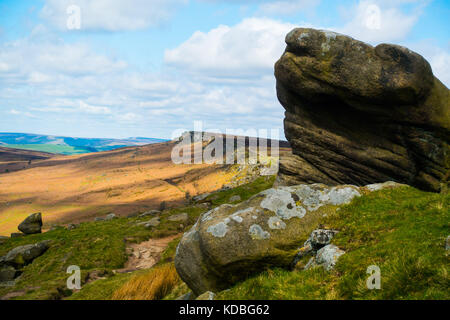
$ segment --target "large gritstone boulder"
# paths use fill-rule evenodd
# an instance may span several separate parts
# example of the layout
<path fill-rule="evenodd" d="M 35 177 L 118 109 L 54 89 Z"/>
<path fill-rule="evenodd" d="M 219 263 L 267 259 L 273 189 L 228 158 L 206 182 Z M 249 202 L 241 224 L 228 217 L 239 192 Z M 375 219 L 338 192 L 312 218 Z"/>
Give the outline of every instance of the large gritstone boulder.
<path fill-rule="evenodd" d="M 275 67 L 278 99 L 286 110 L 284 123 L 285 134 L 293 149 L 293 155 L 282 159 L 280 165 L 280 184 L 323 183 L 330 185 L 349 184 L 362 185 L 390 180 L 408 184 L 424 190 L 439 192 L 448 187 L 450 162 L 450 117 L 449 90 L 433 74 L 429 63 L 420 55 L 406 48 L 397 45 L 381 44 L 375 47 L 343 35 L 332 32 L 298 28 L 291 31 L 286 37 L 287 48 Z"/>
<path fill-rule="evenodd" d="M 41 213 L 36 213 L 29 215 L 17 228 L 25 234 L 30 234 L 41 233 L 42 223 L 42 218 Z"/>
<path fill-rule="evenodd" d="M 311 232 L 317 228 L 320 218 L 334 212 L 339 205 L 346 204 L 362 194 L 386 187 L 395 187 L 400 185 L 391 183 L 385 185 L 360 187 L 349 185 L 330 187 L 321 184 L 303 185 L 273 188 L 262 192 L 246 201 L 236 205 L 225 204 L 209 211 L 200 216 L 195 225 L 182 238 L 177 248 L 175 259 L 175 266 L 178 273 L 197 296 L 208 291 L 218 292 L 227 288 L 241 279 L 269 268 L 279 267 L 290 268 L 298 252 L 298 248 L 310 237 Z M 325 235 L 318 232 L 313 238 L 314 242 L 328 244 L 332 234 Z"/>

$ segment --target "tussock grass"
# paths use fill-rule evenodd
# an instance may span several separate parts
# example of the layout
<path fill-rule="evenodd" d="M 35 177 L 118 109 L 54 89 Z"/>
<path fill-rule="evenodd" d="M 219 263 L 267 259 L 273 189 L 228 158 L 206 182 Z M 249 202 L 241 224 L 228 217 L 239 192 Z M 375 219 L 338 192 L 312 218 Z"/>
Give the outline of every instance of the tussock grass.
<path fill-rule="evenodd" d="M 173 288 L 178 285 L 181 281 L 173 264 L 165 264 L 151 269 L 148 273 L 136 276 L 131 279 L 120 288 L 113 293 L 112 298 L 114 300 L 157 300 L 161 299 L 169 293 L 170 293 Z"/>

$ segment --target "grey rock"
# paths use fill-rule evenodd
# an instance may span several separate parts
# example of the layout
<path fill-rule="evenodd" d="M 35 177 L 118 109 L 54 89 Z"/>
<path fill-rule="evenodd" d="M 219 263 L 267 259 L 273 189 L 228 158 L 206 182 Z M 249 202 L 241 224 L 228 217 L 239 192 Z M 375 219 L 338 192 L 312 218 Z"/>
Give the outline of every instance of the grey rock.
<path fill-rule="evenodd" d="M 36 258 L 40 256 L 49 248 L 50 240 L 46 240 L 35 244 L 30 244 L 22 246 L 17 247 L 13 249 L 6 254 L 4 258 L 4 263 L 8 265 L 16 266 L 20 266 L 25 265 L 31 262 Z"/>
<path fill-rule="evenodd" d="M 175 299 L 178 300 L 194 300 L 196 298 L 195 294 L 191 291 L 189 291 L 189 292 Z"/>
<path fill-rule="evenodd" d="M 4 282 L 14 280 L 15 276 L 16 278 L 17 271 L 14 267 L 10 266 L 5 266 L 0 268 L 0 282 Z"/>
<path fill-rule="evenodd" d="M 67 226 L 67 230 L 71 230 L 76 229 L 77 226 L 74 224 L 70 224 Z"/>
<path fill-rule="evenodd" d="M 139 215 L 139 213 L 135 212 L 129 214 L 128 213 L 127 218 L 132 218 L 140 216 Z"/>
<path fill-rule="evenodd" d="M 173 215 L 169 217 L 168 218 L 169 221 L 181 222 L 186 223 L 188 221 L 189 217 L 187 213 L 182 213 L 174 215 Z"/>
<path fill-rule="evenodd" d="M 144 225 L 146 228 L 150 228 L 158 226 L 160 223 L 160 218 L 158 217 L 154 217 L 156 218 L 153 218 L 147 222 L 146 221 Z"/>
<path fill-rule="evenodd" d="M 105 221 L 105 218 L 101 217 L 95 217 L 94 221 L 98 222 L 101 221 Z"/>
<path fill-rule="evenodd" d="M 450 92 L 446 86 L 434 76 L 430 64 L 420 55 L 407 48 L 392 44 L 380 44 L 375 47 L 347 36 L 329 31 L 297 27 L 286 35 L 286 50 L 275 66 L 277 96 L 285 110 L 284 131 L 294 153 L 286 159 L 280 159 L 280 177 L 288 184 L 295 184 L 320 182 L 328 185 L 349 184 L 362 185 L 387 181 L 399 181 L 424 190 L 437 192 L 448 189 L 450 131 L 449 110 Z"/>
<path fill-rule="evenodd" d="M 154 216 L 162 213 L 160 212 L 162 211 L 156 210 L 151 210 L 146 212 L 145 212 L 139 215 L 139 217 Z"/>
<path fill-rule="evenodd" d="M 322 216 L 335 210 L 337 206 L 350 203 L 354 198 L 360 196 L 366 189 L 348 185 L 329 187 L 322 184 L 312 184 L 268 189 L 237 205 L 225 204 L 203 213 L 192 228 L 184 234 L 177 248 L 175 259 L 175 266 L 181 278 L 195 294 L 200 294 L 206 291 L 218 292 L 228 288 L 238 281 L 269 268 L 290 268 L 296 255 L 291 248 L 305 242 L 316 228 Z M 326 243 L 318 234 L 317 239 Z"/>
<path fill-rule="evenodd" d="M 448 251 L 450 251 L 450 237 L 449 235 L 446 239 L 445 249 Z"/>
<path fill-rule="evenodd" d="M 339 232 L 336 230 L 321 229 L 317 229 L 312 232 L 309 239 L 308 240 L 312 247 L 312 249 L 316 251 L 325 246 L 331 243 L 332 238 Z"/>
<path fill-rule="evenodd" d="M 205 292 L 197 297 L 195 300 L 214 300 L 216 295 L 216 294 L 210 291 L 206 291 L 208 292 Z"/>
<path fill-rule="evenodd" d="M 35 213 L 30 215 L 24 220 L 24 221 L 19 224 L 18 229 L 25 234 L 32 234 L 41 233 L 42 223 L 42 218 L 41 213 Z"/>
<path fill-rule="evenodd" d="M 206 193 L 204 194 L 198 195 L 193 197 L 192 199 L 197 202 L 200 201 L 201 201 L 207 198 L 211 193 Z"/>
<path fill-rule="evenodd" d="M 105 217 L 106 222 L 107 221 L 109 221 L 117 218 L 117 216 L 113 213 L 109 214 Z"/>
<path fill-rule="evenodd" d="M 324 247 L 317 252 L 315 260 L 316 264 L 322 266 L 326 269 L 325 270 L 329 271 L 333 269 L 339 258 L 341 256 L 346 253 L 344 251 L 340 249 L 336 246 L 332 244 L 329 244 Z"/>
<path fill-rule="evenodd" d="M 26 235 L 23 233 L 11 233 L 10 237 L 11 235 L 11 239 L 12 238 L 22 237 Z"/>
<path fill-rule="evenodd" d="M 231 202 L 237 202 L 241 201 L 241 197 L 239 195 L 235 195 L 233 196 L 228 200 Z"/>

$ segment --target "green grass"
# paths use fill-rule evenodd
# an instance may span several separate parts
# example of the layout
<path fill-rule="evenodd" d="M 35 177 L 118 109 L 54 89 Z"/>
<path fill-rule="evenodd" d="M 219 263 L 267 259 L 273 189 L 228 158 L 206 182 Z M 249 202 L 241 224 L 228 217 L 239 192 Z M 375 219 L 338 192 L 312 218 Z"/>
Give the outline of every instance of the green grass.
<path fill-rule="evenodd" d="M 304 271 L 270 270 L 250 278 L 219 294 L 218 299 L 450 299 L 449 257 L 445 251 L 445 239 L 450 233 L 450 195 L 422 192 L 410 187 L 379 191 L 356 199 L 349 205 L 343 207 L 336 214 L 324 219 L 322 223 L 341 232 L 333 239 L 333 243 L 348 252 L 339 259 L 334 271 L 326 272 L 321 268 Z M 370 290 L 366 288 L 367 268 L 371 265 L 378 265 L 381 270 L 381 290 Z"/>
<path fill-rule="evenodd" d="M 68 155 L 73 155 L 78 154 L 89 153 L 93 151 L 80 147 L 75 147 L 67 145 L 44 144 L 5 144 L 4 147 L 14 148 L 28 150 L 52 153 Z"/>
<path fill-rule="evenodd" d="M 272 187 L 275 181 L 276 176 L 262 176 L 255 179 L 252 183 L 245 184 L 235 188 L 226 190 L 211 194 L 205 199 L 201 202 L 210 202 L 214 206 L 223 205 L 221 204 L 230 203 L 230 198 L 238 194 L 241 198 L 241 201 L 244 201 L 248 199 L 252 196 L 264 190 L 268 189 Z"/>

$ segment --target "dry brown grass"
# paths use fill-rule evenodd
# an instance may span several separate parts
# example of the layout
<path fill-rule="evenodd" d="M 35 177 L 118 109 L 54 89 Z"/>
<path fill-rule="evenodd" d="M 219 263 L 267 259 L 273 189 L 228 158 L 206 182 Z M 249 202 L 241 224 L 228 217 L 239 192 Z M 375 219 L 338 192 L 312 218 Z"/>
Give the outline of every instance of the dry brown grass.
<path fill-rule="evenodd" d="M 36 212 L 42 212 L 45 230 L 53 223 L 61 224 L 91 221 L 96 216 L 105 215 L 112 212 L 120 216 L 125 216 L 131 213 L 157 209 L 163 201 L 170 207 L 184 203 L 186 191 L 193 195 L 209 192 L 219 189 L 233 178 L 222 166 L 185 164 L 177 165 L 171 161 L 171 151 L 174 143 L 161 143 L 139 147 L 133 147 L 98 153 L 72 156 L 59 156 L 46 160 L 33 162 L 27 169 L 10 173 L 0 173 L 0 235 L 6 235 L 17 230 L 17 225 L 30 214 Z"/>
<path fill-rule="evenodd" d="M 112 295 L 112 300 L 160 300 L 169 293 L 175 286 L 182 281 L 179 277 L 173 264 L 166 264 L 150 270 L 148 273 L 136 276 L 127 282 Z"/>

